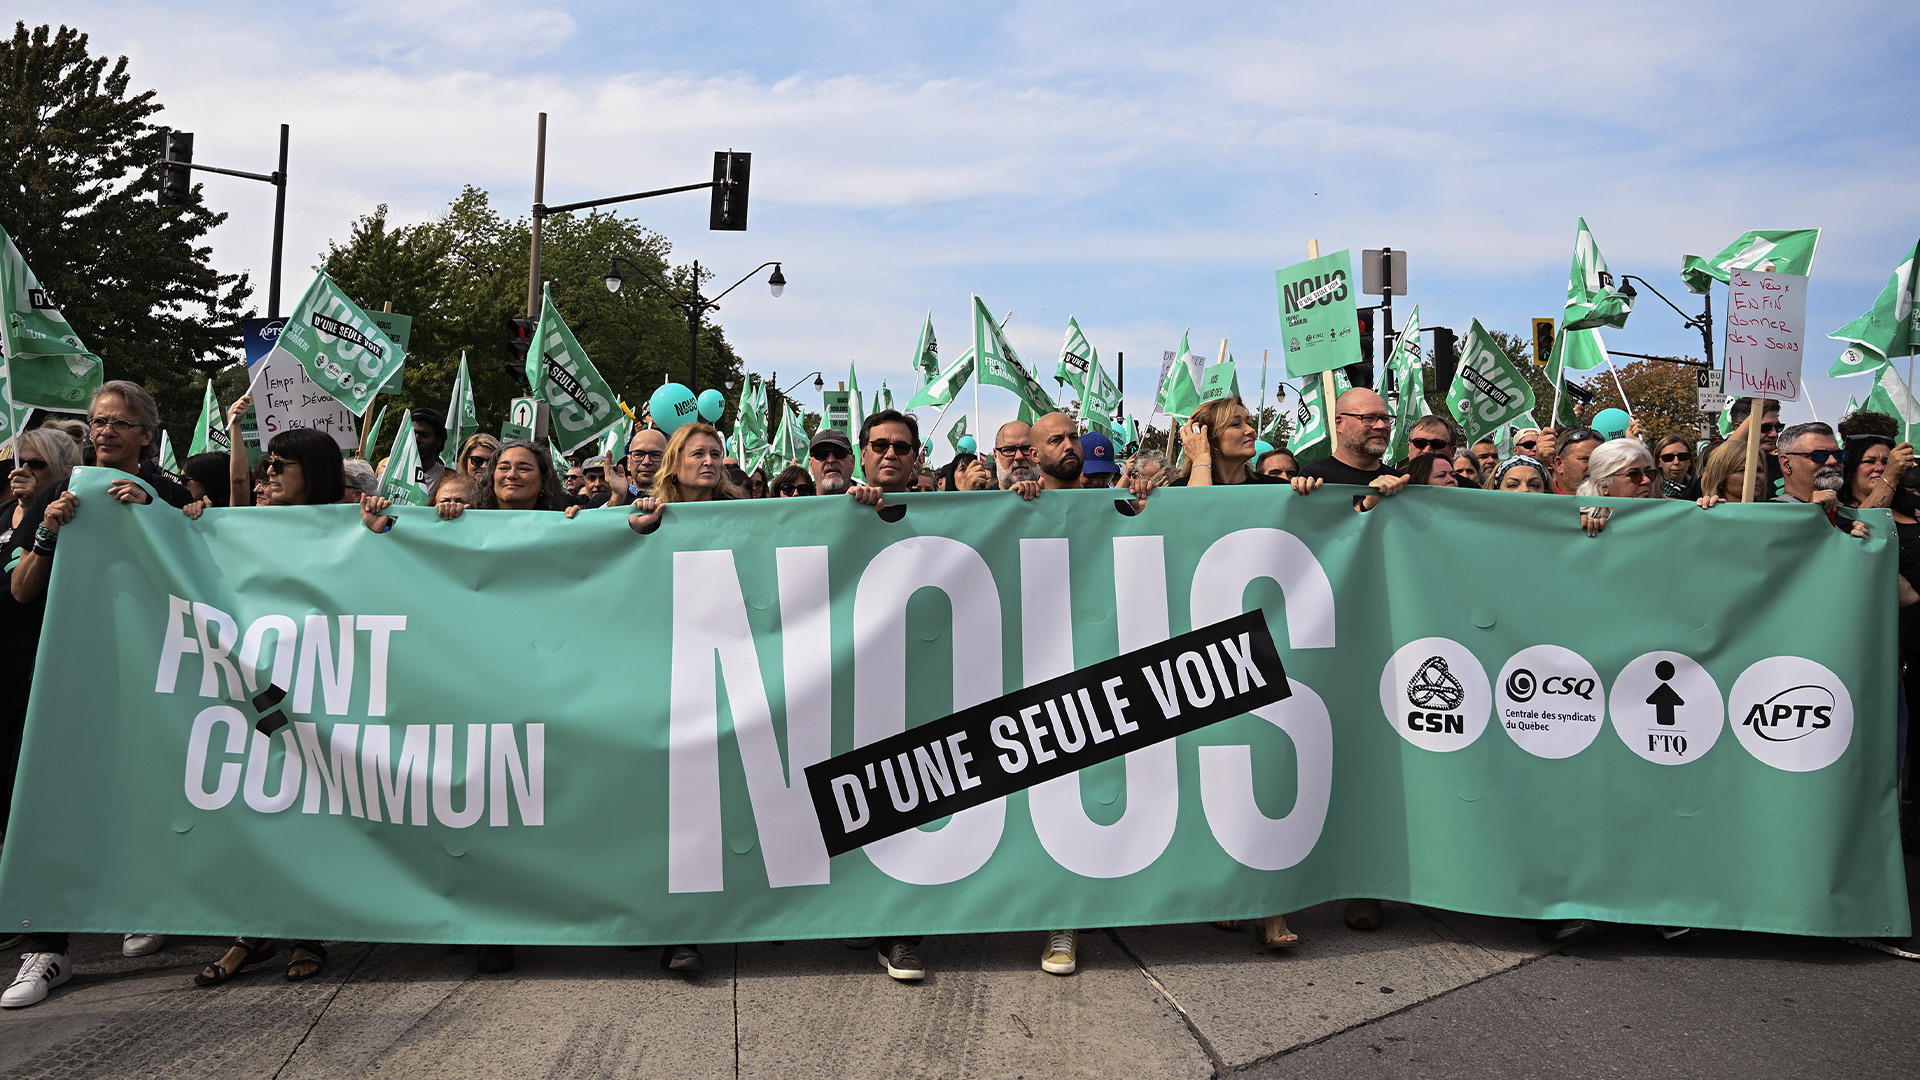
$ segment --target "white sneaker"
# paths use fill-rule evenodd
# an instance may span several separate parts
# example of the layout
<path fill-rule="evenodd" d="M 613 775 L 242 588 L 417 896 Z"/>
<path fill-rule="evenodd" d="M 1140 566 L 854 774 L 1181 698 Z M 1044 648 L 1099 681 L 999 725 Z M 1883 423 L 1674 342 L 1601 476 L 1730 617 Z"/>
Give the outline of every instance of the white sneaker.
<path fill-rule="evenodd" d="M 1041 963 L 1042 970 L 1059 975 L 1073 974 L 1077 967 L 1077 930 L 1057 930 L 1049 932 Z"/>
<path fill-rule="evenodd" d="M 19 1008 L 36 1004 L 45 998 L 51 989 L 68 982 L 72 975 L 67 955 L 63 953 L 36 952 L 23 954 L 23 963 L 13 983 L 0 997 L 0 1008 Z"/>
<path fill-rule="evenodd" d="M 124 935 L 123 946 L 123 956 L 129 958 L 140 957 L 152 954 L 162 948 L 166 940 L 166 934 L 129 933 Z"/>

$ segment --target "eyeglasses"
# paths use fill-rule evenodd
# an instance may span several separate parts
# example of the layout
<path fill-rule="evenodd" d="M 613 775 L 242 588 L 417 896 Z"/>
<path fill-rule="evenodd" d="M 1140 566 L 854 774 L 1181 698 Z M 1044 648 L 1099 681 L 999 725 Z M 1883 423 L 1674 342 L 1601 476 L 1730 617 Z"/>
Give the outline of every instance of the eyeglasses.
<path fill-rule="evenodd" d="M 664 459 L 664 451 L 630 451 L 627 455 L 629 459 L 642 463 L 661 463 Z"/>
<path fill-rule="evenodd" d="M 1648 482 L 1655 477 L 1655 471 L 1649 468 L 1637 466 L 1621 470 L 1613 474 L 1614 477 L 1624 477 L 1636 483 Z"/>
<path fill-rule="evenodd" d="M 1659 461 L 1666 463 L 1683 462 L 1692 461 L 1693 455 L 1691 452 L 1681 451 L 1683 452 L 1665 453 L 1659 455 Z"/>
<path fill-rule="evenodd" d="M 1519 442 L 1515 444 L 1519 449 L 1525 450 L 1530 452 L 1536 449 L 1538 444 L 1538 440 L 1529 440 Z"/>
<path fill-rule="evenodd" d="M 1438 452 L 1448 449 L 1451 445 L 1448 439 L 1440 439 L 1409 438 L 1408 442 L 1411 448 L 1419 452 Z"/>
<path fill-rule="evenodd" d="M 1817 449 L 1812 451 L 1800 452 L 1782 452 L 1788 456 L 1801 456 L 1806 457 L 1817 466 L 1837 462 L 1845 462 L 1845 451 L 1838 449 Z"/>
<path fill-rule="evenodd" d="M 97 433 L 103 433 L 110 429 L 117 435 L 123 435 L 132 429 L 145 427 L 139 423 L 120 418 L 90 417 L 88 421 L 90 429 Z"/>
<path fill-rule="evenodd" d="M 1587 441 L 1606 441 L 1598 432 L 1588 428 L 1579 428 L 1568 432 L 1563 436 L 1562 441 L 1564 445 L 1570 446 L 1575 443 Z"/>
<path fill-rule="evenodd" d="M 21 459 L 18 466 L 24 468 L 34 471 L 43 471 L 48 467 L 48 463 L 42 459 Z"/>
<path fill-rule="evenodd" d="M 263 471 L 269 475 L 282 474 L 289 468 L 299 468 L 299 462 L 274 456 L 269 456 L 263 464 Z"/>
<path fill-rule="evenodd" d="M 1391 413 L 1378 413 L 1362 414 L 1343 412 L 1338 412 L 1337 416 L 1353 418 L 1364 425 L 1386 425 L 1393 423 L 1394 417 Z"/>
<path fill-rule="evenodd" d="M 782 497 L 807 496 L 813 496 L 816 488 L 810 484 L 783 484 L 778 487 Z"/>
<path fill-rule="evenodd" d="M 814 460 L 825 461 L 835 457 L 851 457 L 850 451 L 836 446 L 827 445 L 810 448 L 809 455 Z"/>
<path fill-rule="evenodd" d="M 996 446 L 994 452 L 999 456 L 1010 460 L 1023 456 L 1032 456 L 1035 452 L 1033 447 L 1029 444 L 1018 445 Z"/>
<path fill-rule="evenodd" d="M 876 438 L 869 440 L 866 444 L 866 449 L 880 457 L 884 457 L 890 449 L 896 455 L 903 458 L 911 456 L 918 448 L 916 443 L 903 440 L 891 440 Z"/>
<path fill-rule="evenodd" d="M 466 460 L 468 465 L 476 469 L 485 467 L 491 459 L 485 455 L 470 455 Z"/>

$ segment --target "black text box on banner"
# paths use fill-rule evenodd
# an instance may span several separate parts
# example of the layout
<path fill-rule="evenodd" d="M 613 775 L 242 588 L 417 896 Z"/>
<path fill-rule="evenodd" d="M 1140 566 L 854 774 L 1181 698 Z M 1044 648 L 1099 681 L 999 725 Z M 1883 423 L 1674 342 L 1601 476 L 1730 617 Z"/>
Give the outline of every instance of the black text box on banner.
<path fill-rule="evenodd" d="M 829 854 L 836 855 L 1080 769 L 1287 698 L 1291 692 L 1263 613 L 1253 611 L 1010 693 L 808 767 L 805 775 Z"/>

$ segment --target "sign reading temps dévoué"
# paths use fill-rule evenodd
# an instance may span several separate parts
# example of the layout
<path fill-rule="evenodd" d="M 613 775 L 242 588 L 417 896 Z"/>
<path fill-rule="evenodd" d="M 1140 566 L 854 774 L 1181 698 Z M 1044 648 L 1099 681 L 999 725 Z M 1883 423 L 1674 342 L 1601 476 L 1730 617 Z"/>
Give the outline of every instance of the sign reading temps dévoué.
<path fill-rule="evenodd" d="M 1500 722 L 1516 745 L 1539 758 L 1557 759 L 1571 757 L 1586 749 L 1600 732 L 1605 708 L 1605 690 L 1594 667 L 1576 651 L 1555 645 L 1541 643 L 1516 653 L 1501 670 L 1495 691 Z"/>
<path fill-rule="evenodd" d="M 1398 733 L 1417 748 L 1438 752 L 1451 752 L 1472 745 L 1485 730 L 1491 709 L 1492 695 L 1484 668 L 1468 649 L 1449 638 L 1433 637 L 1411 641 L 1397 650 L 1384 668 L 1378 689 L 1383 711 Z"/>

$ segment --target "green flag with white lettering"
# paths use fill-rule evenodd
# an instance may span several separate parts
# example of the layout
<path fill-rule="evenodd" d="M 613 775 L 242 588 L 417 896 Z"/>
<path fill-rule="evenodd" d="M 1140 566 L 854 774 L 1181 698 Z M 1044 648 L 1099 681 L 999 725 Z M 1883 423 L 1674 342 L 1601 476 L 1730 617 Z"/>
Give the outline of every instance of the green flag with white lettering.
<path fill-rule="evenodd" d="M 973 375 L 975 364 L 975 352 L 969 347 L 949 368 L 939 372 L 922 387 L 907 403 L 907 409 L 911 410 L 927 406 L 944 407 L 954 400 Z"/>
<path fill-rule="evenodd" d="M 159 438 L 159 449 L 158 466 L 162 471 L 179 476 L 180 468 L 170 436 L 163 428 L 158 434 Z"/>
<path fill-rule="evenodd" d="M 624 415 L 615 403 L 618 394 L 604 380 L 557 311 L 548 285 L 543 293 L 542 311 L 527 358 L 527 376 L 534 396 L 548 402 L 551 408 L 550 435 L 566 454 L 598 437 Z"/>
<path fill-rule="evenodd" d="M 1483 436 L 1495 433 L 1506 423 L 1530 416 L 1536 401 L 1530 385 L 1505 351 L 1475 318 L 1462 345 L 1455 380 L 1447 396 L 1448 407 L 1465 432 L 1465 442 L 1469 445 Z"/>
<path fill-rule="evenodd" d="M 999 386 L 1014 392 L 1021 402 L 1038 415 L 1056 411 L 1057 407 L 1043 386 L 1033 377 L 1005 337 L 982 300 L 973 295 L 974 352 L 978 362 L 978 378 L 981 385 Z"/>
<path fill-rule="evenodd" d="M 450 458 L 459 453 L 466 440 L 479 431 L 477 416 L 466 354 L 463 349 L 457 370 L 445 416 L 445 422 L 448 432 L 443 458 Z"/>
<path fill-rule="evenodd" d="M 231 452 L 230 437 L 224 423 L 224 417 L 209 378 L 203 392 L 203 406 L 190 439 L 188 453 L 190 457 L 209 452 Z"/>
<path fill-rule="evenodd" d="M 1392 381 L 1396 397 L 1390 400 L 1395 418 L 1391 434 L 1387 460 L 1394 462 L 1406 461 L 1409 449 L 1408 441 L 1413 426 L 1428 413 L 1424 388 L 1424 367 L 1419 335 L 1421 331 L 1419 306 L 1415 305 L 1386 360 L 1386 370 L 1392 374 Z"/>
<path fill-rule="evenodd" d="M 1896 269 L 1870 310 L 1828 336 L 1866 348 L 1883 359 L 1912 355 L 1920 349 L 1920 276 L 1916 275 L 1916 264 L 1920 259 L 1920 245 L 1915 246 Z M 1853 374 L 1861 365 L 1855 365 L 1852 370 L 1840 371 L 1841 362 L 1836 362 L 1832 375 Z"/>
<path fill-rule="evenodd" d="M 1305 379 L 1289 449 L 1299 464 L 1304 465 L 1329 456 L 1333 450 L 1331 427 L 1328 423 L 1332 403 L 1325 400 L 1323 380 L 1316 375 Z M 1333 373 L 1335 398 L 1352 387 L 1344 369 L 1335 369 Z"/>
<path fill-rule="evenodd" d="M 1070 316 L 1054 377 L 1061 384 L 1084 396 L 1086 377 L 1098 360 L 1097 351 L 1086 338 L 1074 318 Z"/>
<path fill-rule="evenodd" d="M 291 313 L 275 344 L 275 350 L 294 357 L 312 380 L 357 416 L 367 412 L 376 394 L 403 366 L 407 350 L 387 335 L 374 318 L 342 291 L 324 271 L 320 271 Z M 265 371 L 265 363 L 256 365 L 256 371 Z"/>
<path fill-rule="evenodd" d="M 923 386 L 939 377 L 940 371 L 937 342 L 929 309 L 917 343 L 912 364 Z"/>
<path fill-rule="evenodd" d="M 402 416 L 381 477 L 378 492 L 379 496 L 401 504 L 424 506 L 429 504 L 425 478 L 411 421 L 411 411 L 405 411 Z"/>
<path fill-rule="evenodd" d="M 1565 328 L 1576 330 L 1607 326 L 1622 329 L 1632 308 L 1632 297 L 1615 290 L 1614 280 L 1584 219 L 1579 218 L 1567 297 L 1561 325 Z"/>
<path fill-rule="evenodd" d="M 1204 377 L 1204 356 L 1190 351 L 1189 332 L 1184 332 L 1174 360 L 1164 376 L 1156 396 L 1155 408 L 1179 420 L 1186 420 L 1200 403 L 1199 383 Z"/>
<path fill-rule="evenodd" d="M 0 251 L 0 359 L 5 361 L 7 399 L 15 405 L 69 413 L 86 413 L 91 392 L 103 384 L 102 363 L 98 356 L 88 351 L 26 262 L 11 236 L 0 228 L 5 250 Z"/>
<path fill-rule="evenodd" d="M 1727 283 L 1732 269 L 1757 269 L 1767 272 L 1808 276 L 1819 239 L 1820 229 L 1756 230 L 1745 233 L 1711 259 L 1690 255 L 1684 256 L 1681 275 L 1691 292 L 1706 294 L 1710 289 L 1712 280 Z"/>

